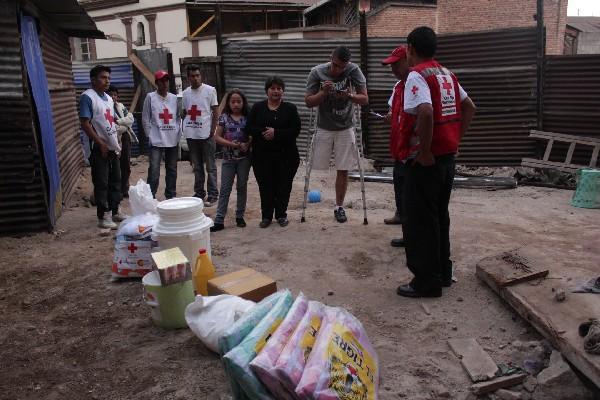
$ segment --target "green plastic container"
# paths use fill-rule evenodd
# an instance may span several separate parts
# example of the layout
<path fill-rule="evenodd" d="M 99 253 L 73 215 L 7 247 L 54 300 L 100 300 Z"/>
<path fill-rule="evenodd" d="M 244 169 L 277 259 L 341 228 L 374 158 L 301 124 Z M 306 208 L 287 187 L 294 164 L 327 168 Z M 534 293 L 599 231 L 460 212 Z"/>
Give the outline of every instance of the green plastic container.
<path fill-rule="evenodd" d="M 577 187 L 572 199 L 571 204 L 573 206 L 583 208 L 600 208 L 600 170 L 596 169 L 582 169 L 577 171 Z"/>
<path fill-rule="evenodd" d="M 144 292 L 144 302 L 152 308 L 151 312 L 152 318 L 155 324 L 160 327 L 171 329 L 183 328 L 187 327 L 184 314 L 187 305 L 193 302 L 195 298 L 191 279 L 187 281 L 162 287 L 158 271 L 152 271 L 144 276 L 142 280 Z"/>

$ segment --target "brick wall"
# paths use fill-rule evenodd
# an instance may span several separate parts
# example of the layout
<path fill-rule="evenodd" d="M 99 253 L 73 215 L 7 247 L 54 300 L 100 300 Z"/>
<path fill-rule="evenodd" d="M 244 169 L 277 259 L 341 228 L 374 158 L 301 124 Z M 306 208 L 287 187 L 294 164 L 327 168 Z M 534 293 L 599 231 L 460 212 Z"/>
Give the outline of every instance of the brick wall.
<path fill-rule="evenodd" d="M 415 26 L 428 25 L 441 34 L 500 29 L 515 27 L 535 26 L 536 0 L 437 0 L 437 6 L 417 6 L 397 4 L 390 4 L 385 8 L 372 14 L 368 19 L 368 35 L 374 37 L 389 37 L 398 36 L 405 37 Z M 562 54 L 563 48 L 567 9 L 567 0 L 544 0 L 544 21 L 546 28 L 546 54 Z M 351 36 L 359 36 L 359 27 L 355 26 L 351 31 Z"/>

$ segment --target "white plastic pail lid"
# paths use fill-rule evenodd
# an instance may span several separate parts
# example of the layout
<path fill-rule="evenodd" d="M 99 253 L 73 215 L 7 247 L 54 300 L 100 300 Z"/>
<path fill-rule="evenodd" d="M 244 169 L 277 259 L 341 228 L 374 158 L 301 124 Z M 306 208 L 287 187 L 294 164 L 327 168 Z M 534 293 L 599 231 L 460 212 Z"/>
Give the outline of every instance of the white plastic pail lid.
<path fill-rule="evenodd" d="M 153 228 L 153 234 L 161 236 L 174 236 L 193 235 L 210 228 L 213 224 L 212 219 L 203 214 L 203 200 L 193 197 L 182 197 L 163 201 L 158 204 L 157 209 L 159 216 L 159 221 Z"/>

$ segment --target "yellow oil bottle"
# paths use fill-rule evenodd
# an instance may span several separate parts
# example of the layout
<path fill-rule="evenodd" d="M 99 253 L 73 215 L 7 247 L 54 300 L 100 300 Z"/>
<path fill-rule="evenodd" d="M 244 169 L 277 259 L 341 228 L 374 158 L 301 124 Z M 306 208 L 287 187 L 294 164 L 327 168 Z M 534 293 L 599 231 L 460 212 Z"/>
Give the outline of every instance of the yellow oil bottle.
<path fill-rule="evenodd" d="M 205 249 L 200 249 L 192 274 L 193 281 L 194 287 L 196 293 L 204 296 L 208 296 L 207 284 L 209 280 L 215 277 L 216 273 L 214 266 L 207 253 Z"/>

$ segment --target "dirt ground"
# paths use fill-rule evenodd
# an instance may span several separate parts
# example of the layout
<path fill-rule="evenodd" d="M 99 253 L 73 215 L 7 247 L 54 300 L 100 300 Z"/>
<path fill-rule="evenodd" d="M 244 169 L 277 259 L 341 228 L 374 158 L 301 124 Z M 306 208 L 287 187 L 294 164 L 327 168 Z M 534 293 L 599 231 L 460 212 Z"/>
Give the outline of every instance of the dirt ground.
<path fill-rule="evenodd" d="M 515 356 L 510 343 L 541 339 L 535 331 L 474 276 L 475 264 L 481 258 L 523 246 L 563 260 L 566 266 L 600 264 L 599 211 L 570 207 L 571 191 L 529 187 L 498 191 L 455 189 L 451 202 L 453 256 L 458 282 L 439 299 L 408 299 L 397 296 L 394 289 L 411 276 L 405 266 L 404 250 L 390 247 L 389 239 L 400 236 L 400 227 L 383 225 L 382 219 L 392 215 L 394 206 L 392 184 L 367 183 L 369 224 L 363 226 L 359 183 L 351 182 L 347 198 L 349 223 L 337 224 L 332 217 L 334 172 L 313 173 L 312 189 L 321 189 L 324 201 L 309 205 L 306 223 L 300 224 L 304 170 L 302 165 L 295 181 L 289 209 L 290 225 L 284 229 L 275 224 L 266 229 L 258 229 L 260 217 L 258 191 L 253 176 L 250 182 L 246 229 L 237 228 L 233 222 L 235 194 L 231 196 L 225 231 L 212 233 L 213 257 L 219 273 L 231 272 L 247 265 L 275 278 L 279 288 L 289 288 L 330 305 L 343 306 L 356 315 L 363 323 L 379 355 L 381 371 L 380 399 L 434 399 L 445 398 L 462 399 L 468 392 L 470 380 L 447 346 L 447 339 L 475 337 L 497 362 L 510 362 Z M 92 192 L 87 170 L 53 234 L 41 233 L 15 238 L 1 238 L 0 285 L 0 399 L 228 399 L 230 391 L 218 357 L 206 349 L 190 330 L 167 331 L 153 326 L 148 308 L 142 303 L 141 281 L 110 282 L 110 266 L 113 254 L 113 237 L 99 237 L 94 211 L 83 198 Z M 179 163 L 178 196 L 191 195 L 193 178 L 188 162 Z M 146 176 L 147 163 L 141 159 L 133 169 L 132 183 Z M 207 215 L 214 216 L 215 207 L 205 209 Z"/>

